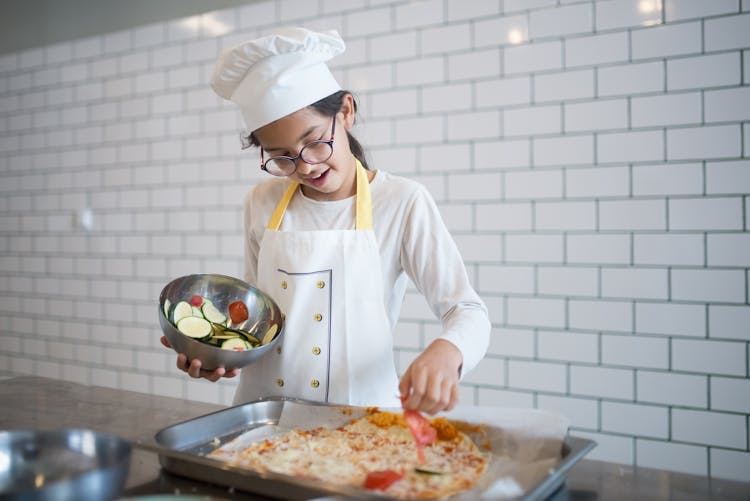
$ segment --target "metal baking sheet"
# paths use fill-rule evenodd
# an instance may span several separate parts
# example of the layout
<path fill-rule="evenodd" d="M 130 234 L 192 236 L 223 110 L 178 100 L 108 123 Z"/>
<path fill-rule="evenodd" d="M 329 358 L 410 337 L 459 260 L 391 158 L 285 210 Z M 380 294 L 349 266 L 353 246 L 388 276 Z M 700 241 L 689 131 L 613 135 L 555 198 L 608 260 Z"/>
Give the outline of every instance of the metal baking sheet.
<path fill-rule="evenodd" d="M 209 453 L 241 435 L 251 432 L 260 436 L 273 433 L 282 423 L 285 415 L 304 416 L 304 428 L 342 424 L 367 413 L 366 408 L 331 405 L 279 397 L 265 399 L 228 408 L 164 428 L 153 437 L 138 441 L 135 446 L 158 452 L 161 466 L 171 473 L 273 498 L 303 500 L 319 497 L 333 496 L 349 499 L 392 499 L 381 494 L 353 487 L 342 486 L 270 472 L 260 473 L 206 457 Z M 596 445 L 594 441 L 576 437 L 567 436 L 553 445 L 559 452 L 559 457 L 553 458 L 549 467 L 544 466 L 544 474 L 527 478 L 521 492 L 513 493 L 513 489 L 487 489 L 487 481 L 482 489 L 470 493 L 469 499 L 508 499 L 532 501 L 546 499 L 562 485 L 570 468 Z M 501 430 L 486 426 L 505 442 L 509 442 L 508 434 Z M 505 456 L 519 448 L 515 445 L 502 451 Z M 459 494 L 451 499 L 466 497 Z M 490 452 L 497 453 L 491 445 Z"/>

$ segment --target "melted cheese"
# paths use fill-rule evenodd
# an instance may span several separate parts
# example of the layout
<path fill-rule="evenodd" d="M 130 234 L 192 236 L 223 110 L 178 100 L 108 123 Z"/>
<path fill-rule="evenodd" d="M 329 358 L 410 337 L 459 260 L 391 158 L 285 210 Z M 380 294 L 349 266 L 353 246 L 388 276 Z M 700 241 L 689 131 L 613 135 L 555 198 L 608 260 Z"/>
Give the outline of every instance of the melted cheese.
<path fill-rule="evenodd" d="M 400 499 L 416 499 L 448 496 L 472 487 L 484 473 L 488 461 L 467 435 L 457 429 L 451 422 L 444 418 L 432 419 L 431 423 L 438 430 L 438 438 L 435 443 L 424 447 L 426 462 L 421 465 L 417 458 L 415 442 L 401 414 L 386 412 L 375 412 L 336 429 L 322 427 L 310 430 L 295 430 L 270 440 L 264 440 L 231 454 L 232 442 L 208 455 L 260 472 L 269 471 L 304 478 L 312 478 L 338 485 L 362 486 L 369 472 L 391 469 L 403 474 L 404 478 L 391 485 L 384 493 Z M 438 472 L 443 474 L 418 473 L 415 468 Z"/>

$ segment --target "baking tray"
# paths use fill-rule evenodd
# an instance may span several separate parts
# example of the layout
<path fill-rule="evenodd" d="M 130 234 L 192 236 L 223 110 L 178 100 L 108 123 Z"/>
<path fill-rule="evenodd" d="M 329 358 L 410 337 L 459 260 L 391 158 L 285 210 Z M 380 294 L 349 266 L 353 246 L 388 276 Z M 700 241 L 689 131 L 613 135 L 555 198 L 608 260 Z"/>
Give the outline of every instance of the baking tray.
<path fill-rule="evenodd" d="M 305 500 L 317 497 L 336 497 L 348 499 L 393 499 L 382 494 L 353 487 L 342 486 L 270 472 L 260 473 L 206 457 L 209 453 L 236 438 L 249 432 L 261 438 L 277 432 L 282 424 L 286 428 L 297 427 L 309 429 L 324 425 L 335 426 L 367 414 L 367 408 L 333 405 L 281 397 L 271 397 L 232 407 L 166 427 L 153 436 L 138 441 L 133 445 L 158 453 L 161 466 L 170 473 L 268 497 L 295 500 Z M 528 475 L 516 464 L 512 467 L 495 468 L 493 472 L 505 471 L 519 480 L 514 490 L 495 485 L 488 489 L 488 482 L 496 479 L 489 478 L 480 490 L 454 496 L 450 499 L 508 499 L 529 501 L 546 499 L 562 486 L 571 467 L 596 445 L 592 440 L 567 435 L 553 442 L 547 441 L 529 448 L 519 447 L 523 440 L 504 430 L 488 425 L 483 428 L 500 439 L 491 441 L 490 452 L 495 456 L 502 447 L 503 462 L 513 461 L 513 453 L 526 454 L 546 447 L 549 455 L 550 445 L 555 456 L 536 464 L 536 471 L 543 467 L 542 474 Z M 285 416 L 296 416 L 291 422 Z"/>

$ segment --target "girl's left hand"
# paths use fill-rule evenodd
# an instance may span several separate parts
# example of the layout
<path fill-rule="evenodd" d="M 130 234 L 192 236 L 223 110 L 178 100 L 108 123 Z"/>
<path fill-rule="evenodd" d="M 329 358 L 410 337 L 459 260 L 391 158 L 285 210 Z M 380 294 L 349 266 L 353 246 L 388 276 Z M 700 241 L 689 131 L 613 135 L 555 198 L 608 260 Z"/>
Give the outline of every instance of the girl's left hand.
<path fill-rule="evenodd" d="M 202 362 L 198 359 L 188 360 L 187 355 L 183 354 L 178 354 L 176 366 L 181 370 L 193 378 L 204 378 L 212 382 L 215 382 L 222 378 L 231 378 L 236 377 L 239 373 L 241 369 L 234 369 L 227 372 L 223 366 L 210 371 L 202 368 Z M 160 340 L 163 345 L 168 348 L 172 348 L 166 337 L 162 336 Z"/>
<path fill-rule="evenodd" d="M 406 397 L 403 401 L 403 408 L 417 410 L 432 414 L 454 408 L 458 402 L 458 393 L 459 372 L 462 362 L 462 355 L 459 349 L 449 341 L 436 339 L 409 365 L 400 382 L 399 389 L 401 395 Z"/>

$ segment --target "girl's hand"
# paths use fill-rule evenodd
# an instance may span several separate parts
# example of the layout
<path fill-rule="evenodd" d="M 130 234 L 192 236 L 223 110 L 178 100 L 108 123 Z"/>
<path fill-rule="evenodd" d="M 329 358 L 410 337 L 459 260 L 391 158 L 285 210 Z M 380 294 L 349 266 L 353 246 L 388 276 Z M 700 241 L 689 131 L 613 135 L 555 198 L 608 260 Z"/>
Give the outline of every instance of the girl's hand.
<path fill-rule="evenodd" d="M 193 378 L 204 378 L 212 382 L 216 382 L 223 377 L 228 378 L 236 377 L 240 371 L 238 368 L 228 372 L 223 368 L 218 368 L 213 371 L 206 370 L 201 368 L 202 362 L 198 359 L 193 359 L 189 364 L 186 354 L 178 354 L 177 361 L 177 368 L 188 374 Z M 161 343 L 168 348 L 172 348 L 165 336 L 161 336 Z"/>
<path fill-rule="evenodd" d="M 411 364 L 407 369 L 400 382 L 399 387 L 400 394 L 404 397 L 402 406 L 406 409 L 412 409 L 434 414 L 440 411 L 453 409 L 458 402 L 458 393 L 459 372 L 462 362 L 462 355 L 459 349 L 449 341 L 438 339 L 430 344 Z"/>

